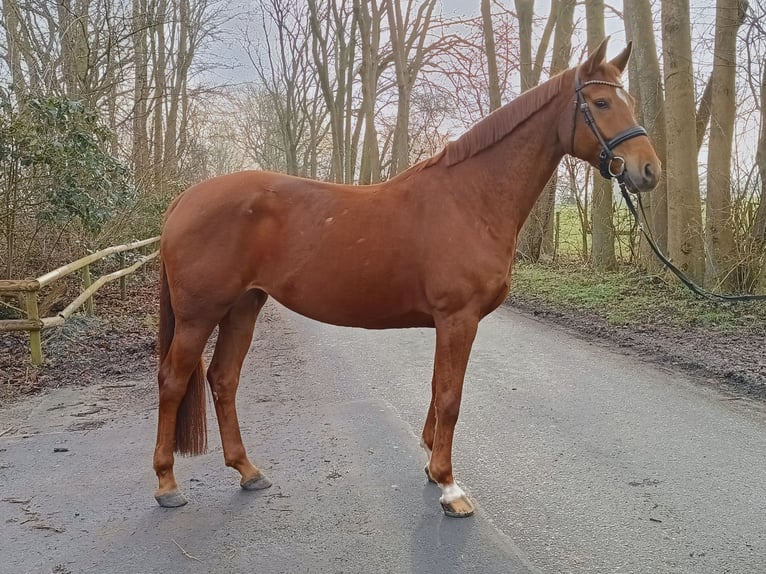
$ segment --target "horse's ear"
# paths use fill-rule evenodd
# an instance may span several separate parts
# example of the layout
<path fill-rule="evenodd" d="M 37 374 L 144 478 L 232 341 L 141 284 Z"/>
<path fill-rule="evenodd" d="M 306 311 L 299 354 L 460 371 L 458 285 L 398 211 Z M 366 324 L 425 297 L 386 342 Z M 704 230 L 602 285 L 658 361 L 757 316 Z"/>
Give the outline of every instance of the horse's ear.
<path fill-rule="evenodd" d="M 627 43 L 626 47 L 620 54 L 610 61 L 610 64 L 614 66 L 622 73 L 626 67 L 631 54 L 632 48 L 632 41 Z"/>
<path fill-rule="evenodd" d="M 583 68 L 587 74 L 594 73 L 598 66 L 602 64 L 605 59 L 609 37 L 610 36 L 606 36 L 594 51 L 592 52 L 584 63 Z"/>

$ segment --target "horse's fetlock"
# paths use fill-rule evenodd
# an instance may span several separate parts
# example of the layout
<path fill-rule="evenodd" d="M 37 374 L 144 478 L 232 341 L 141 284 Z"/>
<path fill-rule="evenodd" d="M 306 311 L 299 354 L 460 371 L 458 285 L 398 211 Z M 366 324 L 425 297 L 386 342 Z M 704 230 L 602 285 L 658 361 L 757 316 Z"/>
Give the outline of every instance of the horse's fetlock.
<path fill-rule="evenodd" d="M 234 452 L 226 453 L 224 456 L 224 464 L 228 467 L 239 469 L 243 462 L 246 458 L 246 454 L 244 449 L 238 449 Z"/>
<path fill-rule="evenodd" d="M 428 467 L 431 478 L 440 484 L 444 484 L 453 482 L 451 465 L 447 464 L 448 465 L 437 463 L 432 460 Z"/>

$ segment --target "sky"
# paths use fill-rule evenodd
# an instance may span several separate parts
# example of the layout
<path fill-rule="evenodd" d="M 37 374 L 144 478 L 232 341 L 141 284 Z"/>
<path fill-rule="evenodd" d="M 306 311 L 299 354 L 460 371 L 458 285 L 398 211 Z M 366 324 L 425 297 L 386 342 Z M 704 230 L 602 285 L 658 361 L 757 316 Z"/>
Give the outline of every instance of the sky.
<path fill-rule="evenodd" d="M 248 57 L 241 44 L 245 29 L 257 27 L 257 23 L 245 17 L 231 19 L 225 24 L 224 33 L 228 37 L 226 53 L 229 65 L 212 73 L 220 79 L 226 82 L 236 83 L 253 80 Z M 438 9 L 444 17 L 474 17 L 480 15 L 480 0 L 441 0 Z M 621 51 L 625 44 L 625 36 L 622 21 L 608 9 L 605 15 L 605 23 L 606 33 L 611 36 L 609 55 L 615 55 Z M 243 14 L 252 9 L 252 3 L 247 0 L 232 0 L 231 5 L 234 12 Z M 535 4 L 535 15 L 547 16 L 550 9 L 550 2 L 546 0 L 537 0 Z M 584 15 L 582 6 L 577 7 L 581 22 L 576 21 L 575 28 L 584 34 Z M 617 10 L 622 10 L 622 0 L 608 3 Z M 513 0 L 501 0 L 500 4 L 513 8 Z M 398 0 L 404 5 L 407 0 Z"/>

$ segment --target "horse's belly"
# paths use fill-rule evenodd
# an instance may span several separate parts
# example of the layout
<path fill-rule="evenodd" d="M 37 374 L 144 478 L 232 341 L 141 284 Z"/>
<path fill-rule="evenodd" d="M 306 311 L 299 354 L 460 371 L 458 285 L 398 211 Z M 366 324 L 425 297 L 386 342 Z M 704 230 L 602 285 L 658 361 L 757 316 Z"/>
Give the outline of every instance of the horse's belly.
<path fill-rule="evenodd" d="M 333 282 L 329 280 L 322 285 L 305 286 L 296 286 L 286 289 L 266 289 L 273 298 L 288 308 L 302 315 L 322 322 L 336 325 L 377 329 L 419 327 L 433 327 L 433 317 L 416 303 L 416 299 L 411 291 L 403 291 L 386 284 L 385 279 L 381 278 L 376 288 L 367 288 L 363 285 Z"/>

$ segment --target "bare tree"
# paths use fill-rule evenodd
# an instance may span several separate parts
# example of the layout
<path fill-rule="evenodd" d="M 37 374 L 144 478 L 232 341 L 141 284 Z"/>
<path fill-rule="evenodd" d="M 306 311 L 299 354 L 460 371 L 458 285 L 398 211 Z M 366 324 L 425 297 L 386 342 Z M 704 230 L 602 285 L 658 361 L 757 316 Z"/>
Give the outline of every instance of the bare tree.
<path fill-rule="evenodd" d="M 747 10 L 747 2 L 740 0 L 718 0 L 716 8 L 716 25 L 711 107 L 711 115 L 714 120 L 711 124 L 708 151 L 706 208 L 705 214 L 706 268 L 706 285 L 731 287 L 734 283 L 735 248 L 731 217 L 731 157 L 736 107 L 736 53 L 737 31 L 742 20 L 741 14 Z"/>
<path fill-rule="evenodd" d="M 379 181 L 381 177 L 381 162 L 376 123 L 376 106 L 380 76 L 386 65 L 386 61 L 381 52 L 381 32 L 385 1 L 371 0 L 354 0 L 354 10 L 359 23 L 361 50 L 361 59 L 359 70 L 361 89 L 361 99 L 357 124 L 357 129 L 364 127 L 364 133 L 359 172 L 359 183 L 367 184 Z"/>
<path fill-rule="evenodd" d="M 423 80 L 433 91 L 439 91 L 451 102 L 453 130 L 468 128 L 493 111 L 491 80 L 486 45 L 486 30 L 483 17 L 466 19 L 434 21 L 434 25 L 443 31 L 438 47 L 429 54 L 428 66 L 423 71 Z M 493 49 L 500 99 L 510 99 L 520 91 L 511 84 L 519 68 L 518 21 L 513 11 L 495 5 L 492 17 L 492 25 L 494 38 Z"/>
<path fill-rule="evenodd" d="M 694 280 L 702 281 L 704 274 L 703 239 L 696 146 L 694 91 L 692 71 L 691 36 L 688 0 L 662 0 L 662 20 L 663 54 L 666 95 L 665 107 L 666 119 L 667 163 L 665 167 L 668 198 L 668 250 L 676 265 L 683 270 Z"/>
<path fill-rule="evenodd" d="M 352 96 L 352 83 L 358 22 L 347 2 L 343 0 L 339 3 L 334 1 L 329 1 L 320 6 L 316 0 L 308 0 L 309 15 L 314 65 L 329 116 L 332 147 L 331 179 L 340 182 L 352 181 L 353 175 L 355 150 L 351 147 L 350 115 Z"/>
<path fill-rule="evenodd" d="M 546 255 L 553 254 L 553 232 L 555 197 L 558 176 L 554 174 L 536 203 L 523 226 L 518 238 L 517 251 L 525 257 L 535 261 Z M 563 0 L 551 3 L 551 13 L 547 22 L 555 21 L 555 31 L 550 74 L 555 75 L 568 67 L 571 58 L 573 25 L 575 4 L 575 0 Z M 527 83 L 539 80 L 534 66 L 525 66 L 522 58 L 522 91 Z M 517 12 L 520 12 L 520 28 L 524 28 L 528 25 L 521 21 L 521 12 L 525 20 L 531 18 L 531 2 L 517 1 Z M 528 40 L 525 32 L 519 35 L 522 45 L 522 54 L 532 52 L 523 47 Z M 525 67 L 529 76 L 525 80 Z"/>
<path fill-rule="evenodd" d="M 592 225 L 591 261 L 596 269 L 603 270 L 613 270 L 617 268 L 614 243 L 615 239 L 613 220 L 614 215 L 611 180 L 606 180 L 593 170 Z M 604 0 L 585 0 L 588 50 L 594 50 L 605 37 L 604 22 Z"/>
<path fill-rule="evenodd" d="M 132 30 L 133 52 L 133 68 L 134 72 L 133 87 L 132 134 L 132 164 L 136 179 L 141 181 L 148 176 L 150 165 L 150 157 L 149 136 L 147 131 L 149 115 L 148 110 L 150 94 L 149 71 L 148 34 L 149 28 L 149 18 L 147 0 L 132 0 Z"/>
<path fill-rule="evenodd" d="M 665 140 L 664 94 L 654 33 L 650 0 L 635 0 L 624 4 L 624 17 L 629 39 L 634 41 L 630 63 L 631 75 L 630 89 L 637 101 L 639 122 L 647 129 L 655 150 L 663 165 L 666 165 Z M 655 189 L 644 197 L 649 226 L 660 249 L 667 252 L 667 236 L 668 228 L 666 179 L 662 178 Z M 645 240 L 640 245 L 639 257 L 644 267 L 656 271 L 660 271 L 660 262 L 655 257 Z"/>
<path fill-rule="evenodd" d="M 17 0 L 3 0 L 2 7 L 6 44 L 5 59 L 10 72 L 11 84 L 17 95 L 25 92 L 27 88 L 27 79 L 21 64 L 31 58 L 23 55 L 25 51 L 29 54 L 29 49 L 24 44 L 25 35 L 22 30 L 22 14 Z"/>
<path fill-rule="evenodd" d="M 751 0 L 751 5 L 744 19 L 746 23 L 743 38 L 743 72 L 750 96 L 754 103 L 754 109 L 759 125 L 753 168 L 753 183 L 747 186 L 744 202 L 744 231 L 739 238 L 742 243 L 738 247 L 746 263 L 740 271 L 742 278 L 742 286 L 752 289 L 757 289 L 759 283 L 762 291 L 766 286 L 766 60 L 763 55 L 766 44 L 766 3 L 762 0 Z"/>
<path fill-rule="evenodd" d="M 397 105 L 396 126 L 393 134 L 392 153 L 390 172 L 391 176 L 409 166 L 409 122 L 412 90 L 426 61 L 429 50 L 433 47 L 427 43 L 434 11 L 438 0 L 423 0 L 415 11 L 414 0 L 408 0 L 402 12 L 402 3 L 396 0 L 387 0 L 386 4 L 397 89 Z"/>
<path fill-rule="evenodd" d="M 483 25 L 483 31 L 486 54 L 487 64 L 488 87 L 490 104 L 490 111 L 493 111 L 501 106 L 501 96 L 498 73 L 497 59 L 495 45 L 494 29 L 492 19 L 490 0 L 482 0 L 481 5 L 481 10 Z"/>

